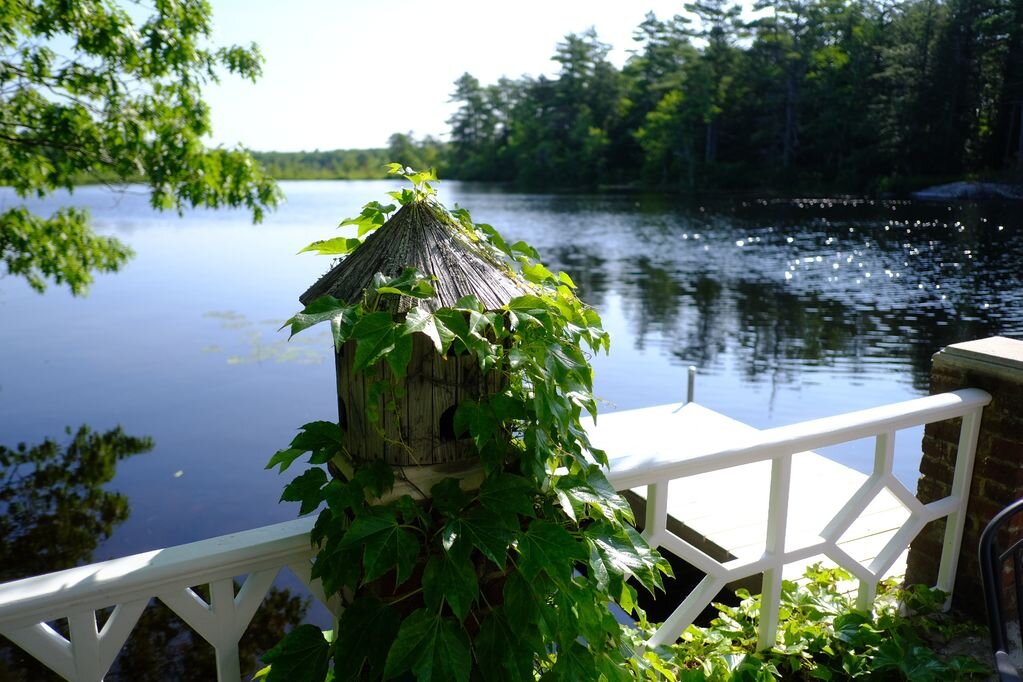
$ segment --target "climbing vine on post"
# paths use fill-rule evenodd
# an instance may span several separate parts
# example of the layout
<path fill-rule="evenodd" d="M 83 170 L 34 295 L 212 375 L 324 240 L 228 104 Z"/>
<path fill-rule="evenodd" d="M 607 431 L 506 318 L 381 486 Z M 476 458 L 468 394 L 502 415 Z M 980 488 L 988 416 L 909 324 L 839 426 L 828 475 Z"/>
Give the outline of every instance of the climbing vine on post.
<path fill-rule="evenodd" d="M 374 399 L 366 415 L 391 446 L 404 446 L 401 430 L 381 427 L 404 395 L 414 341 L 420 336 L 445 363 L 471 359 L 483 374 L 497 377 L 492 391 L 459 402 L 453 416 L 452 434 L 477 462 L 472 476 L 441 478 L 425 489 L 413 466 L 390 466 L 377 454 L 352 446 L 354 426 L 327 422 L 306 423 L 288 448 L 278 451 L 267 465 L 284 471 L 308 453 L 307 468 L 285 487 L 281 500 L 301 502 L 300 514 L 319 513 L 311 538 L 318 551 L 312 571 L 329 594 L 339 595 L 344 608 L 330 638 L 309 625 L 296 628 L 265 656 L 268 680 L 374 680 L 413 675 L 417 680 L 524 680 L 540 673 L 554 679 L 631 679 L 648 665 L 644 656 L 635 656 L 607 604 L 614 601 L 628 613 L 636 609 L 636 593 L 627 578 L 654 592 L 670 567 L 632 528 L 632 511 L 605 478 L 606 454 L 590 445 L 581 420 L 596 413 L 588 354 L 607 350 L 609 341 L 596 312 L 577 298 L 571 278 L 544 268 L 535 250 L 523 242 L 508 244 L 492 226 L 474 222 L 466 209 L 447 210 L 436 198 L 434 172 L 416 172 L 393 163 L 389 170 L 413 185 L 390 194 L 395 204 L 368 203 L 359 217 L 341 223 L 357 227 L 357 235 L 316 242 L 306 249 L 349 259 L 402 211 L 418 211 L 422 220 L 437 221 L 476 256 L 502 269 L 523 293 L 492 309 L 472 295 L 441 306 L 435 304 L 446 283 L 439 274 L 408 267 L 375 274 L 369 287 L 352 299 L 319 296 L 286 323 L 293 335 L 321 322 L 330 324 L 336 349 L 355 348 L 351 371 L 363 378 Z"/>

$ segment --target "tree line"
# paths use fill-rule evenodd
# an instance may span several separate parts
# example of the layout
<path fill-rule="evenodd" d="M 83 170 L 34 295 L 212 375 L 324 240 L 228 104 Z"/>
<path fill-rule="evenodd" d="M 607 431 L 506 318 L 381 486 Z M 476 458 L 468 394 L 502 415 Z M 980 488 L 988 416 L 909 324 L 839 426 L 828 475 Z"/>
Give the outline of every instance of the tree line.
<path fill-rule="evenodd" d="M 411 132 L 391 134 L 386 148 L 357 149 L 342 149 L 326 151 L 272 152 L 250 152 L 271 177 L 279 179 L 388 179 L 387 164 L 398 160 L 405 165 L 419 169 L 445 167 L 446 146 L 439 139 L 429 136 L 418 139 Z"/>
<path fill-rule="evenodd" d="M 485 86 L 467 72 L 456 81 L 452 100 L 457 103 L 444 164 L 447 177 L 514 182 L 527 187 L 571 187 L 625 184 L 680 189 L 807 188 L 890 192 L 926 180 L 1023 173 L 1023 0 L 786 0 L 756 4 L 755 20 L 743 20 L 739 6 L 723 0 L 700 0 L 683 5 L 687 13 L 663 20 L 650 13 L 634 33 L 636 47 L 621 70 L 608 61 L 609 48 L 592 30 L 566 36 L 551 58 L 561 66 L 555 77 L 506 78 Z"/>

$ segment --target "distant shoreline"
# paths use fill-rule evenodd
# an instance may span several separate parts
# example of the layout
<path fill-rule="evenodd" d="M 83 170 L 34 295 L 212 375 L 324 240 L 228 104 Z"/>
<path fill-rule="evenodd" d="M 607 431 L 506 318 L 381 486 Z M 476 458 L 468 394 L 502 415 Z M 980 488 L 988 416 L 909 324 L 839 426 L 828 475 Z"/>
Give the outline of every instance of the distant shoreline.
<path fill-rule="evenodd" d="M 551 194 L 593 193 L 598 194 L 655 194 L 706 199 L 722 198 L 761 198 L 778 199 L 809 198 L 852 198 L 957 202 L 972 201 L 1023 201 L 1023 182 L 1007 182 L 1003 179 L 981 180 L 950 180 L 944 177 L 928 178 L 914 178 L 896 191 L 872 193 L 854 192 L 838 187 L 809 187 L 705 188 L 692 191 L 671 187 L 642 184 L 638 182 L 579 187 L 531 187 L 506 181 L 482 180 L 468 180 L 447 176 L 441 171 L 441 180 L 475 183 L 524 193 Z M 345 174 L 287 172 L 274 174 L 269 168 L 263 169 L 278 182 L 319 182 L 385 180 L 393 179 L 381 167 L 380 172 L 360 172 Z M 74 187 L 84 187 L 108 184 L 114 185 L 147 184 L 143 177 L 120 180 L 88 177 L 75 180 Z M 269 153 L 253 153 L 254 158 L 263 163 L 263 156 L 292 153 Z M 357 151 L 375 152 L 386 156 L 386 150 L 339 150 L 347 152 Z"/>

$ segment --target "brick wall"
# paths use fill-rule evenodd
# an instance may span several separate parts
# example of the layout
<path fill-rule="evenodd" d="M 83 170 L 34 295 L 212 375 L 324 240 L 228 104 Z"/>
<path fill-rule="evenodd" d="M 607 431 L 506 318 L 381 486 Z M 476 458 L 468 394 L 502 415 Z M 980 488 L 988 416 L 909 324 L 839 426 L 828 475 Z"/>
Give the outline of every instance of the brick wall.
<path fill-rule="evenodd" d="M 1023 342 L 1003 337 L 993 337 L 949 346 L 935 355 L 932 362 L 931 393 L 938 393 L 964 388 L 981 388 L 992 394 L 992 403 L 983 411 L 968 509 L 953 599 L 953 607 L 979 619 L 985 617 L 977 554 L 980 534 L 990 519 L 1000 510 L 1023 495 Z M 948 495 L 951 487 L 961 419 L 927 425 L 925 430 L 917 496 L 924 504 Z M 943 542 L 944 520 L 930 524 L 914 541 L 909 551 L 906 580 L 910 583 L 935 584 Z"/>

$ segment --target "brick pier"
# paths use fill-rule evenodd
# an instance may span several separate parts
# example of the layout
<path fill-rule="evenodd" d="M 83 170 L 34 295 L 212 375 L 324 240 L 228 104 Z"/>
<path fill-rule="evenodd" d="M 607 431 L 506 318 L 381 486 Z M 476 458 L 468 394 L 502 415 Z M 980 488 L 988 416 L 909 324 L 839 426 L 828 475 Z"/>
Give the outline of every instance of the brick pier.
<path fill-rule="evenodd" d="M 992 403 L 983 411 L 967 514 L 953 600 L 953 607 L 982 621 L 985 617 L 983 596 L 978 566 L 977 551 L 980 534 L 990 519 L 1000 510 L 1023 495 L 1023 341 L 1000 337 L 992 337 L 948 346 L 933 356 L 930 392 L 937 393 L 964 388 L 980 388 L 992 394 Z M 948 495 L 952 482 L 960 423 L 958 419 L 928 425 L 925 430 L 917 496 L 924 504 Z M 908 558 L 906 577 L 908 583 L 935 584 L 942 547 L 944 524 L 943 520 L 930 524 L 912 543 Z"/>

